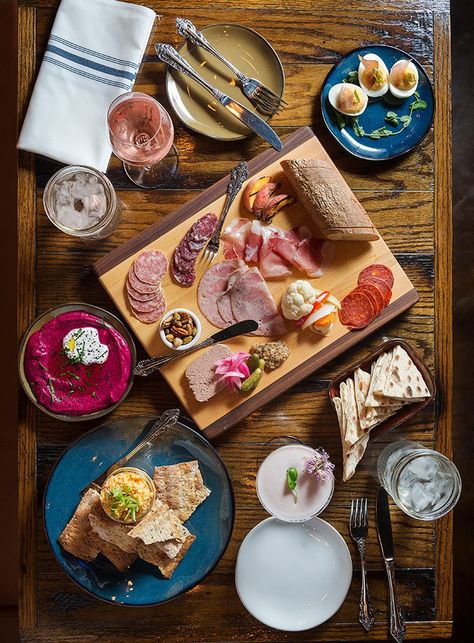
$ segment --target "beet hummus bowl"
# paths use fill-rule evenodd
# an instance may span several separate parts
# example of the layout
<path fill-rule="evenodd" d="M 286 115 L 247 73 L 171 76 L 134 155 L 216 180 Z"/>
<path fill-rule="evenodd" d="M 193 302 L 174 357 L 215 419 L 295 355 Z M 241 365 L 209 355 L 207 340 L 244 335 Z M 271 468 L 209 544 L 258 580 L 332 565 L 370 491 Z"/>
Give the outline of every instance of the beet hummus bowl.
<path fill-rule="evenodd" d="M 53 417 L 67 421 L 78 421 L 98 418 L 110 412 L 123 401 L 131 389 L 136 358 L 135 345 L 128 331 L 119 319 L 110 313 L 98 307 L 81 303 L 71 303 L 50 309 L 35 320 L 23 337 L 19 352 L 19 374 L 22 385 L 29 398 L 39 409 Z"/>

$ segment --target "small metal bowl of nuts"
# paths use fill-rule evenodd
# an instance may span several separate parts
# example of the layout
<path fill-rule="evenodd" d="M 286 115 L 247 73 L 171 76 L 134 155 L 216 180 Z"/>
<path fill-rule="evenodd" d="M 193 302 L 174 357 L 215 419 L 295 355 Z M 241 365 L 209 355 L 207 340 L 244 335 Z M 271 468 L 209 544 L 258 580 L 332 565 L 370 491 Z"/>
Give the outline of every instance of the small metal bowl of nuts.
<path fill-rule="evenodd" d="M 160 336 L 165 345 L 175 350 L 186 350 L 195 344 L 199 339 L 201 332 L 201 323 L 197 315 L 190 310 L 182 308 L 177 308 L 168 312 L 164 315 L 160 325 Z"/>

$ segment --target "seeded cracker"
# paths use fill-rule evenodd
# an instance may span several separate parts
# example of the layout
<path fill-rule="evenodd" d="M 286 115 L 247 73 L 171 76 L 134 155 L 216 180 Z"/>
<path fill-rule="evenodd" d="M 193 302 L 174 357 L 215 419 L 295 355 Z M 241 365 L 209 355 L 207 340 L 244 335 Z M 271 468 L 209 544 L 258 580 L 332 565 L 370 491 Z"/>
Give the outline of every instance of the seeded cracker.
<path fill-rule="evenodd" d="M 134 527 L 127 534 L 133 538 L 139 538 L 147 545 L 179 538 L 182 532 L 182 525 L 176 513 L 170 509 L 167 505 L 157 498 L 154 504 L 146 516 Z"/>
<path fill-rule="evenodd" d="M 176 557 L 169 559 L 158 547 L 158 543 L 151 545 L 144 545 L 140 540 L 138 546 L 138 555 L 144 560 L 158 567 L 165 578 L 171 578 L 174 571 L 189 549 L 196 538 L 194 535 L 190 534 L 186 539 Z"/>
<path fill-rule="evenodd" d="M 154 480 L 157 490 L 157 497 L 175 511 L 180 521 L 185 522 L 192 514 L 195 510 L 209 495 L 210 491 L 204 484 L 200 470 L 198 460 L 180 463 L 173 465 L 159 467 L 155 467 L 154 474 Z"/>

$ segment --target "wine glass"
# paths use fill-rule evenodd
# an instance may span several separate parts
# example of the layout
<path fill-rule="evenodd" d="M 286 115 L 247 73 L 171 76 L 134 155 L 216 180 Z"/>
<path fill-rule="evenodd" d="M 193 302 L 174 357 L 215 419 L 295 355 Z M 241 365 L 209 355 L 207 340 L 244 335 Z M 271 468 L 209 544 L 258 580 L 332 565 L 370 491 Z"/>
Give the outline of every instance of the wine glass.
<path fill-rule="evenodd" d="M 143 188 L 157 188 L 169 182 L 176 173 L 178 166 L 178 154 L 176 148 L 173 144 L 174 134 L 174 129 L 172 121 L 168 113 L 160 103 L 146 94 L 138 92 L 129 92 L 121 95 L 113 101 L 109 108 L 107 118 L 110 139 L 113 150 L 117 157 L 123 161 L 124 170 L 131 181 Z"/>

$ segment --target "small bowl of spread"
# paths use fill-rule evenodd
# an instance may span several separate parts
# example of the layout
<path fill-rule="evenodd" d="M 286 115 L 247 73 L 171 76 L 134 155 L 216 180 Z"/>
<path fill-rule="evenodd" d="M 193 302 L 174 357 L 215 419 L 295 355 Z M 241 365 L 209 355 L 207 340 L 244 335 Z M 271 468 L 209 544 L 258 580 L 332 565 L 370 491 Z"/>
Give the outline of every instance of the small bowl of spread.
<path fill-rule="evenodd" d="M 156 492 L 155 486 L 149 475 L 141 469 L 133 467 L 121 467 L 112 472 L 105 480 L 100 493 L 101 504 L 106 514 L 114 521 L 125 524 L 135 524 L 144 518 L 151 508 L 155 500 Z"/>

